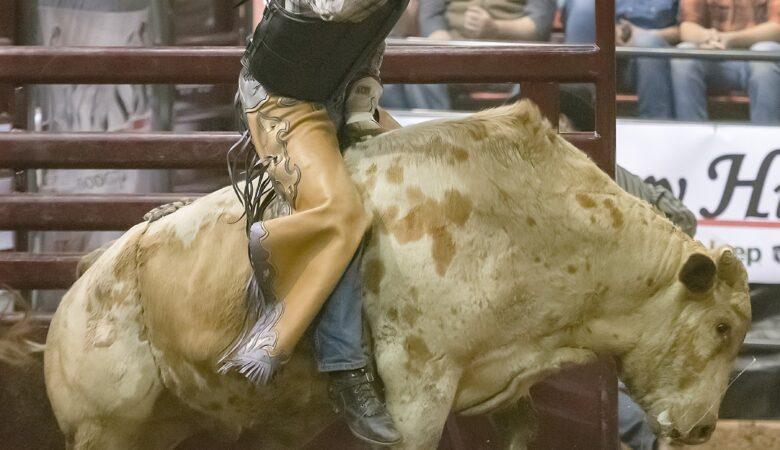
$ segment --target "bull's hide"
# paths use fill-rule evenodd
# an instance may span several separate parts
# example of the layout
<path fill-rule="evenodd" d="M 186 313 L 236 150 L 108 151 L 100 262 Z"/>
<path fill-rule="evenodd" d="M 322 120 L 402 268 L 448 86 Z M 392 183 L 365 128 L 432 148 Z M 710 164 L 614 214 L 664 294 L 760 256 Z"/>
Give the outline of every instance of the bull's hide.
<path fill-rule="evenodd" d="M 345 158 L 375 220 L 365 258 L 365 311 L 374 335 L 374 351 L 390 409 L 409 448 L 434 448 L 450 409 L 473 414 L 488 411 L 524 395 L 532 384 L 563 365 L 590 362 L 599 350 L 621 356 L 627 382 L 654 416 L 664 410 L 665 426 L 693 427 L 709 414 L 722 391 L 735 350 L 744 335 L 749 308 L 739 292 L 745 275 L 726 253 L 720 257 L 717 290 L 696 294 L 716 303 L 703 310 L 686 287 L 713 286 L 715 264 L 702 248 L 644 203 L 623 192 L 581 152 L 560 138 L 529 103 L 522 103 L 457 120 L 433 122 L 391 132 L 350 149 Z M 245 313 L 243 291 L 250 273 L 241 208 L 230 187 L 207 196 L 155 222 L 136 225 L 105 252 L 68 292 L 53 320 L 46 355 L 47 386 L 57 418 L 68 439 L 79 447 L 165 447 L 204 427 L 233 437 L 246 427 L 261 426 L 269 445 L 293 446 L 304 442 L 331 419 L 322 378 L 316 374 L 308 343 L 303 343 L 273 385 L 256 390 L 239 375 L 217 375 L 216 361 L 241 328 Z M 685 371 L 713 370 L 711 360 L 719 362 L 706 395 L 684 397 L 702 399 L 702 405 L 682 404 L 674 388 L 699 389 L 697 383 L 659 385 L 651 380 L 660 366 L 686 362 Z M 697 320 L 716 321 L 692 316 L 717 313 L 729 320 L 734 340 L 720 350 L 702 351 L 703 344 L 690 338 Z"/>

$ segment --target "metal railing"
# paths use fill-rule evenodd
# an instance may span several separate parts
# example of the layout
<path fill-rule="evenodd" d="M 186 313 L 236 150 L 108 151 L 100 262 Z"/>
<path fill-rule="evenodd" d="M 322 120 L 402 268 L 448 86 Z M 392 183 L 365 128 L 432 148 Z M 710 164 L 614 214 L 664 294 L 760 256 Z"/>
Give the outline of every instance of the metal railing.
<path fill-rule="evenodd" d="M 775 62 L 780 62 L 780 51 L 725 50 L 693 49 L 667 48 L 649 48 L 627 47 L 619 47 L 615 50 L 617 58 L 640 57 L 665 58 L 685 58 L 715 60 L 729 60 Z"/>

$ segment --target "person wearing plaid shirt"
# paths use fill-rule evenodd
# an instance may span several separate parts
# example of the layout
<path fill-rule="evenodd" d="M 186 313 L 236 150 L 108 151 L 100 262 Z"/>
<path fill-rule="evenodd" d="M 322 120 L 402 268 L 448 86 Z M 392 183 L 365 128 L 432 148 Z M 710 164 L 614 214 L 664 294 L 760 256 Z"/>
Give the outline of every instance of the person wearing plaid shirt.
<path fill-rule="evenodd" d="M 342 143 L 382 132 L 377 104 L 383 90 L 378 76 L 386 37 L 405 8 L 409 0 L 270 0 L 242 59 L 237 98 L 242 120 L 242 140 L 230 150 L 229 167 L 234 187 L 245 208 L 252 276 L 246 293 L 247 316 L 244 327 L 220 361 L 220 372 L 238 371 L 256 384 L 266 384 L 277 374 L 311 325 L 317 369 L 330 375 L 329 391 L 335 410 L 340 413 L 355 436 L 374 445 L 394 445 L 402 438 L 378 393 L 363 347 L 361 256 L 363 238 L 372 221 L 346 167 L 340 149 Z M 388 121 L 388 128 L 398 125 Z"/>
<path fill-rule="evenodd" d="M 616 26 L 616 45 L 644 48 L 669 48 L 679 43 L 678 0 L 615 0 Z M 672 93 L 671 71 L 669 60 L 660 58 L 632 58 L 618 61 L 618 76 L 617 80 L 619 89 L 636 90 L 638 98 L 638 113 L 641 118 L 668 120 L 674 118 L 674 104 Z M 567 43 L 594 43 L 596 33 L 595 4 L 594 0 L 564 0 L 562 6 L 562 17 L 565 28 L 565 39 Z"/>
<path fill-rule="evenodd" d="M 780 124 L 780 62 L 714 61 L 687 59 L 673 59 L 672 64 L 672 76 L 677 118 L 683 120 L 698 121 L 707 120 L 707 91 L 726 92 L 737 90 L 747 91 L 750 98 L 750 117 L 752 122 L 764 124 Z M 755 51 L 780 51 L 780 0 L 681 0 L 681 48 L 720 49 L 749 49 Z"/>

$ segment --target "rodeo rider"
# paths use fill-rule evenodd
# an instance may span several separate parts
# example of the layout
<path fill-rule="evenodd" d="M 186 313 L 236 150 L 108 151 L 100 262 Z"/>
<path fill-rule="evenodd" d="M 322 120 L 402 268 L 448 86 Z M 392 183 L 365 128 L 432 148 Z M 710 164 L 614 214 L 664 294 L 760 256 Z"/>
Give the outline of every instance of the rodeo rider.
<path fill-rule="evenodd" d="M 257 384 L 267 383 L 292 352 L 296 344 L 312 322 L 318 370 L 330 373 L 329 393 L 337 411 L 341 412 L 352 432 L 360 439 L 379 445 L 393 445 L 402 439 L 376 389 L 362 346 L 362 282 L 360 274 L 361 244 L 371 220 L 342 160 L 339 139 L 355 139 L 381 132 L 376 106 L 383 90 L 378 77 L 385 39 L 404 10 L 409 0 L 268 0 L 263 16 L 243 56 L 237 98 L 244 127 L 243 139 L 231 150 L 231 175 L 237 193 L 245 206 L 253 277 L 247 289 L 248 316 L 244 328 L 220 362 L 222 373 L 234 368 Z M 244 170 L 246 185 L 235 182 L 237 171 Z M 282 208 L 269 208 L 273 196 Z"/>

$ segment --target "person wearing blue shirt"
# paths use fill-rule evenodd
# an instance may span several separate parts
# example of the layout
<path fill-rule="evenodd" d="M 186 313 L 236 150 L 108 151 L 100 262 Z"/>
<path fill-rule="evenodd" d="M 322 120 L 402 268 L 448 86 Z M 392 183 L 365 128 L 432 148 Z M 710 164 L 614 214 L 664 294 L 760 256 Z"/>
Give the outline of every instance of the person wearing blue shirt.
<path fill-rule="evenodd" d="M 678 17 L 679 11 L 679 0 L 616 0 L 616 44 L 620 45 L 650 48 L 662 48 L 676 46 L 680 40 Z M 618 81 L 627 87 L 635 87 L 639 98 L 639 114 L 641 118 L 656 119 L 671 119 L 675 117 L 670 64 L 667 59 L 653 58 L 637 58 L 630 61 L 622 72 L 623 77 Z M 563 17 L 565 24 L 566 43 L 593 43 L 595 39 L 595 0 L 562 0 Z"/>

